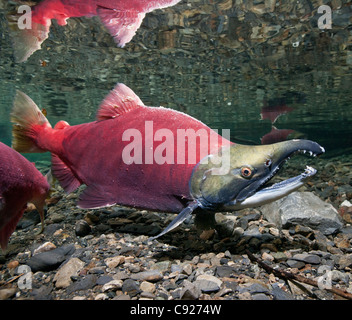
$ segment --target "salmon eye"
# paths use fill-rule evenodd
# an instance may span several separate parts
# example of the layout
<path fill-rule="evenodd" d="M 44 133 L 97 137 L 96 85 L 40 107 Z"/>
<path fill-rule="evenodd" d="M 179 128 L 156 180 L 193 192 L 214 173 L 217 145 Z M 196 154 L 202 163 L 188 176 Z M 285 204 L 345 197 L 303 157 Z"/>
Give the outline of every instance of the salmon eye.
<path fill-rule="evenodd" d="M 241 173 L 242 177 L 247 178 L 249 178 L 252 174 L 252 169 L 248 167 L 242 167 L 241 169 Z"/>

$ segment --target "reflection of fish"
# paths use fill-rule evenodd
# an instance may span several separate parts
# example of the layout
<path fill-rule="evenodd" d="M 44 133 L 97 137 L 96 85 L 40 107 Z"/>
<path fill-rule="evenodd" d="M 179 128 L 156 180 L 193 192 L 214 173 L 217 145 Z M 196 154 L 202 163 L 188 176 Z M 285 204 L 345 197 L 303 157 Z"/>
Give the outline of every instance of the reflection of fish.
<path fill-rule="evenodd" d="M 301 138 L 305 137 L 304 136 L 304 134 L 291 129 L 278 129 L 274 126 L 272 126 L 272 130 L 261 138 L 261 144 L 265 145 L 287 140 Z"/>
<path fill-rule="evenodd" d="M 61 121 L 53 128 L 31 99 L 22 92 L 16 94 L 12 116 L 15 133 L 13 144 L 14 148 L 21 152 L 51 151 L 52 155 L 52 171 L 64 189 L 69 193 L 83 184 L 87 186 L 81 195 L 78 204 L 80 208 L 96 208 L 118 204 L 147 209 L 170 212 L 181 212 L 171 224 L 162 234 L 174 228 L 187 218 L 195 210 L 230 210 L 244 207 L 245 199 L 252 207 L 279 198 L 299 187 L 308 176 L 314 173 L 300 175 L 286 184 L 282 181 L 278 188 L 262 189 L 266 182 L 273 177 L 280 166 L 286 159 L 299 150 L 306 150 L 315 155 L 321 154 L 325 150 L 314 142 L 307 140 L 292 140 L 271 145 L 251 146 L 235 144 L 221 137 L 203 123 L 183 113 L 165 108 L 146 107 L 134 92 L 122 84 L 118 84 L 105 99 L 100 106 L 97 116 L 97 121 L 73 126 Z M 222 163 L 229 166 L 227 171 L 221 172 Z M 196 159 L 191 161 L 193 151 Z"/>
<path fill-rule="evenodd" d="M 17 152 L 4 144 L 0 143 L 0 245 L 2 249 L 6 248 L 9 239 L 26 208 L 27 202 L 32 202 L 36 207 L 40 214 L 43 228 L 44 213 L 43 208 L 49 189 L 49 184 L 41 173 L 36 169 L 34 165 Z"/>
<path fill-rule="evenodd" d="M 273 123 L 275 123 L 279 116 L 290 112 L 294 109 L 292 108 L 287 106 L 285 100 L 286 99 L 276 99 L 274 100 L 264 104 L 261 111 L 261 119 L 264 120 L 268 119 Z"/>
<path fill-rule="evenodd" d="M 16 61 L 21 62 L 27 60 L 32 53 L 39 49 L 43 41 L 48 38 L 49 30 L 51 23 L 51 19 L 56 19 L 59 25 L 67 25 L 67 18 L 85 16 L 90 17 L 98 15 L 105 26 L 113 37 L 118 46 L 122 47 L 131 40 L 140 26 L 146 14 L 154 10 L 172 6 L 182 0 L 44 0 L 32 8 L 32 25 L 31 29 L 20 30 L 17 25 L 12 27 L 14 32 L 13 36 Z"/>

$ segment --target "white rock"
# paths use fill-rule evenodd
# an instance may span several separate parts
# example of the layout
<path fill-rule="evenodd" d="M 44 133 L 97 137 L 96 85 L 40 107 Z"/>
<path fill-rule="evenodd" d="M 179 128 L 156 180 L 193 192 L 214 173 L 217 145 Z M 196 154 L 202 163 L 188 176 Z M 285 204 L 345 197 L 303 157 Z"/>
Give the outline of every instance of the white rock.
<path fill-rule="evenodd" d="M 66 288 L 72 283 L 71 276 L 77 275 L 78 271 L 82 269 L 85 264 L 84 262 L 77 258 L 71 258 L 68 262 L 61 267 L 55 275 L 53 281 L 55 284 L 56 288 Z"/>
<path fill-rule="evenodd" d="M 113 280 L 103 285 L 102 290 L 104 292 L 111 291 L 115 291 L 122 288 L 123 281 L 121 280 Z"/>

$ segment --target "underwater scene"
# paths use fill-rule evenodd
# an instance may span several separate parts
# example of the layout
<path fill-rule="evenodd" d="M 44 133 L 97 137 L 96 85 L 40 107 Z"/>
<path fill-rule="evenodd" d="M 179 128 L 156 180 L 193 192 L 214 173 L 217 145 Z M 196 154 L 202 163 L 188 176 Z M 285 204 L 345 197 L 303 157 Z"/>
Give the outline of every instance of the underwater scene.
<path fill-rule="evenodd" d="M 352 300 L 352 294 L 352 19 L 352 2 L 345 0 L 129 0 L 50 0 L 34 1 L 0 0 L 0 247 L 0 300 L 131 300 L 122 310 L 128 315 L 153 313 L 158 316 L 190 313 L 190 308 L 152 309 L 135 304 L 132 300 L 203 301 L 198 314 L 224 314 L 230 300 Z"/>

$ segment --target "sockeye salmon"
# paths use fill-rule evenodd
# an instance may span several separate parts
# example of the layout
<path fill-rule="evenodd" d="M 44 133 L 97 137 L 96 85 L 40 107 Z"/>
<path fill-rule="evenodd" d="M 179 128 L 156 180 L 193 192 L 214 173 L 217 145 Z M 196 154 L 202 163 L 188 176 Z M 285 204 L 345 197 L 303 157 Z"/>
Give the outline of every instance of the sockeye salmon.
<path fill-rule="evenodd" d="M 77 205 L 82 208 L 98 208 L 118 204 L 133 207 L 166 212 L 181 212 L 167 230 L 173 229 L 195 210 L 206 210 L 215 211 L 237 209 L 248 206 L 255 206 L 278 199 L 299 188 L 307 177 L 315 174 L 316 170 L 310 167 L 300 175 L 282 182 L 276 187 L 265 188 L 265 183 L 274 176 L 282 163 L 299 150 L 315 156 L 323 153 L 324 149 L 314 141 L 296 139 L 268 145 L 250 146 L 235 144 L 224 138 L 203 123 L 188 115 L 171 109 L 160 107 L 147 107 L 132 90 L 123 84 L 117 84 L 101 104 L 97 114 L 97 121 L 71 126 L 66 121 L 59 121 L 53 129 L 49 122 L 32 100 L 22 92 L 17 92 L 12 113 L 13 131 L 13 147 L 20 152 L 52 152 L 52 172 L 66 192 L 72 192 L 83 184 L 87 186 L 81 195 Z"/>
<path fill-rule="evenodd" d="M 37 170 L 35 166 L 20 154 L 11 148 L 0 142 L 0 245 L 2 249 L 6 249 L 10 236 L 14 231 L 18 222 L 22 217 L 28 202 L 32 202 L 36 207 L 40 215 L 43 229 L 44 211 L 45 200 L 48 194 L 50 186 L 44 176 Z"/>

